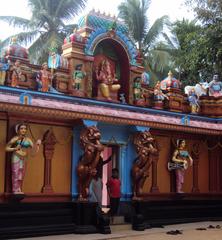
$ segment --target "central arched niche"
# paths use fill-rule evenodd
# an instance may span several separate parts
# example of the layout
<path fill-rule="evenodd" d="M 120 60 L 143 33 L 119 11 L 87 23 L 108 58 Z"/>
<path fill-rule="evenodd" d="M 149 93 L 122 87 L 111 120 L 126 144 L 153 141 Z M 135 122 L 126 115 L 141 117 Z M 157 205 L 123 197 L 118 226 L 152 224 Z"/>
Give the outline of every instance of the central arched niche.
<path fill-rule="evenodd" d="M 115 68 L 116 77 L 119 81 L 119 83 L 121 87 L 118 93 L 118 97 L 122 93 L 124 93 L 126 101 L 129 102 L 129 77 L 130 75 L 129 60 L 128 56 L 124 48 L 118 41 L 111 39 L 106 39 L 102 40 L 96 45 L 95 49 L 93 53 L 94 58 L 93 71 L 92 95 L 92 96 L 96 98 L 98 94 L 98 83 L 96 77 L 95 70 L 96 68 L 102 60 L 107 59 L 108 59 L 111 64 L 111 66 Z"/>

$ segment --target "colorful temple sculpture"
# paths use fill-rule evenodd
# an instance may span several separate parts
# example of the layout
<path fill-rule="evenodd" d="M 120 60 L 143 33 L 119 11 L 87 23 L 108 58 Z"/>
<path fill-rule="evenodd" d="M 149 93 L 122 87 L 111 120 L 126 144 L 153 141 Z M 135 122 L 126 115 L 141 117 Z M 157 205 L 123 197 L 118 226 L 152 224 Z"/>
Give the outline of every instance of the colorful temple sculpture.
<path fill-rule="evenodd" d="M 182 82 L 174 77 L 170 71 L 166 79 L 156 83 L 155 88 L 149 87 L 153 76 L 141 66 L 142 60 L 135 45 L 127 34 L 126 26 L 113 17 L 93 11 L 80 19 L 78 29 L 64 39 L 61 56 L 57 53 L 55 47 L 51 49 L 48 61 L 39 65 L 30 64 L 28 51 L 13 39 L 1 58 L 0 69 L 0 222 L 0 237 L 11 238 L 66 233 L 110 233 L 110 220 L 107 211 L 110 205 L 106 184 L 111 176 L 113 167 L 118 169 L 121 186 L 121 195 L 118 213 L 137 230 L 143 230 L 147 227 L 183 222 L 222 219 L 222 139 L 222 81 L 219 73 L 215 74 L 210 83 L 202 82 L 192 86 L 185 86 L 185 93 L 182 88 Z M 104 187 L 96 190 L 97 201 L 91 201 L 93 192 L 92 182 L 99 185 L 98 178 Z"/>

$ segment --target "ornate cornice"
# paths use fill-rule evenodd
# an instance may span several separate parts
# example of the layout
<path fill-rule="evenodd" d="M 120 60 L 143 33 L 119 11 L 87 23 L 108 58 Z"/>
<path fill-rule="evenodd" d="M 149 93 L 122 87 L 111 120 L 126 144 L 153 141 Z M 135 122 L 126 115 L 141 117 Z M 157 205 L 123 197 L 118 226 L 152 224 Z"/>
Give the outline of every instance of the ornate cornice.
<path fill-rule="evenodd" d="M 167 130 L 185 132 L 198 134 L 217 135 L 221 135 L 222 130 L 210 129 L 195 127 L 188 126 L 178 125 L 167 123 L 156 122 L 148 120 L 143 120 L 124 118 L 121 115 L 115 116 L 114 115 L 110 116 L 103 114 L 101 110 L 99 114 L 92 111 L 90 113 L 90 106 L 85 106 L 89 110 L 84 112 L 84 106 L 81 105 L 83 112 L 76 111 L 72 111 L 61 109 L 57 109 L 27 105 L 23 105 L 11 103 L 5 103 L 1 102 L 0 107 L 1 111 L 4 111 L 20 115 L 24 114 L 33 115 L 40 117 L 41 116 L 45 118 L 63 119 L 66 120 L 82 119 L 86 119 L 104 122 L 117 124 L 132 125 L 137 125 L 148 126 L 155 129 L 163 129 Z M 156 116 L 156 120 L 158 121 L 158 116 Z M 109 110 L 112 111 L 112 109 Z"/>

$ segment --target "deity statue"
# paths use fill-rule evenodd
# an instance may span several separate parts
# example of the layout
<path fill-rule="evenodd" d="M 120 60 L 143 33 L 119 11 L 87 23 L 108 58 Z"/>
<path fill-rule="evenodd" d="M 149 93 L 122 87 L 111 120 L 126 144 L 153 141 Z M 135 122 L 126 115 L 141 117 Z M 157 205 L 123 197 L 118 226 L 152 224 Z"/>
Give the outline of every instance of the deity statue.
<path fill-rule="evenodd" d="M 222 96 L 222 82 L 221 82 L 218 74 L 216 74 L 213 76 L 213 80 L 209 83 L 209 96 L 218 97 Z"/>
<path fill-rule="evenodd" d="M 82 70 L 83 66 L 82 64 L 78 64 L 77 66 L 76 64 L 75 71 L 73 73 L 73 88 L 77 90 L 82 90 L 82 85 L 83 81 L 86 76 L 86 73 Z"/>
<path fill-rule="evenodd" d="M 144 85 L 148 86 L 150 82 L 150 74 L 146 72 L 143 72 L 141 75 L 141 83 Z"/>
<path fill-rule="evenodd" d="M 34 145 L 31 139 L 26 135 L 27 133 L 27 125 L 23 123 L 16 125 L 15 130 L 17 135 L 15 136 L 7 143 L 6 148 L 6 152 L 10 152 L 12 153 L 11 160 L 11 168 L 12 188 L 12 193 L 15 194 L 24 194 L 22 191 L 22 185 L 24 178 L 26 161 L 28 153 L 27 154 L 27 149 L 35 147 L 34 151 L 37 152 L 39 149 L 41 142 L 41 140 L 37 140 L 36 144 Z"/>
<path fill-rule="evenodd" d="M 200 108 L 198 101 L 198 97 L 196 93 L 194 88 L 192 88 L 189 93 L 188 96 L 188 100 L 190 104 L 191 108 L 191 113 L 196 114 L 199 112 L 199 108 Z"/>
<path fill-rule="evenodd" d="M 169 99 L 167 95 L 162 92 L 160 82 L 158 81 L 155 86 L 154 89 L 154 101 L 162 102 L 166 99 L 164 98 Z"/>
<path fill-rule="evenodd" d="M 101 153 L 104 149 L 104 148 L 100 141 L 101 136 L 99 130 L 94 126 L 93 126 L 85 128 L 81 133 L 80 136 L 80 140 L 81 148 L 82 146 L 84 152 L 79 162 L 77 169 L 78 178 L 79 198 L 80 201 L 84 201 L 88 200 L 89 192 L 89 187 L 92 179 L 96 174 L 99 161 L 101 161 Z"/>
<path fill-rule="evenodd" d="M 149 131 L 143 131 L 145 132 L 140 132 L 136 134 L 133 141 L 136 148 L 136 151 L 138 155 L 133 164 L 132 170 L 133 190 L 133 198 L 136 199 L 140 197 L 138 196 L 142 193 L 142 189 L 146 179 L 149 177 L 149 168 L 151 167 L 153 160 L 153 156 L 158 155 L 157 144 L 155 140 L 152 136 Z"/>
<path fill-rule="evenodd" d="M 14 64 L 10 70 L 11 72 L 11 86 L 13 87 L 17 87 L 20 80 L 21 81 L 22 79 L 22 75 L 23 75 L 20 65 L 20 60 L 16 60 Z"/>
<path fill-rule="evenodd" d="M 190 166 L 192 166 L 193 162 L 193 160 L 188 152 L 185 147 L 186 147 L 186 143 L 185 140 L 181 139 L 179 140 L 177 140 L 177 147 L 173 154 L 172 161 L 168 163 L 168 169 L 171 170 L 175 170 L 176 178 L 176 192 L 179 193 L 183 193 L 182 188 L 184 181 L 185 170 L 188 168 L 188 161 L 190 162 Z"/>
<path fill-rule="evenodd" d="M 8 61 L 5 57 L 1 57 L 0 60 L 0 85 L 4 85 L 6 76 L 6 71 L 8 71 L 9 67 L 9 59 Z"/>
<path fill-rule="evenodd" d="M 118 81 L 119 80 L 115 78 L 115 74 L 113 72 L 111 68 L 110 62 L 106 59 L 101 62 L 99 68 L 96 69 L 95 74 L 96 72 L 96 77 L 99 83 L 99 90 L 104 98 L 105 98 L 109 101 L 112 101 L 112 99 L 110 95 L 110 92 L 117 92 L 120 88 L 121 87 L 120 84 L 116 84 Z"/>
<path fill-rule="evenodd" d="M 52 87 L 52 81 L 54 76 L 49 72 L 47 63 L 46 62 L 42 64 L 42 68 L 38 73 L 36 77 L 36 81 L 38 84 L 38 91 L 47 92 L 58 93 L 60 94 L 57 90 Z"/>
<path fill-rule="evenodd" d="M 125 95 L 124 93 L 120 93 L 120 102 L 123 104 L 127 104 L 126 100 Z"/>
<path fill-rule="evenodd" d="M 136 101 L 141 99 L 142 98 L 143 98 L 142 88 L 141 83 L 141 79 L 140 77 L 136 77 L 134 80 L 133 90 L 134 96 L 134 100 Z"/>

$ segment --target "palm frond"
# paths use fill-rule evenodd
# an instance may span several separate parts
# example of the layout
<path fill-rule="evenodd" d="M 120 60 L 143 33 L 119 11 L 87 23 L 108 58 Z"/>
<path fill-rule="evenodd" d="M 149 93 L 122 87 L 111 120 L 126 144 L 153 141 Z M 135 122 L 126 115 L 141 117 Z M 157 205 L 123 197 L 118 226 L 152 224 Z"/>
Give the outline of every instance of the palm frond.
<path fill-rule="evenodd" d="M 151 45 L 155 42 L 157 38 L 162 31 L 164 27 L 165 21 L 169 20 L 168 19 L 168 16 L 164 15 L 166 16 L 162 16 L 162 17 L 157 19 L 153 24 L 149 30 L 144 40 L 144 44 L 146 47 L 145 52 L 149 49 Z"/>
<path fill-rule="evenodd" d="M 17 38 L 17 42 L 22 44 L 27 45 L 33 42 L 34 39 L 38 37 L 39 33 L 39 31 L 37 30 L 32 30 L 34 31 L 22 32 L 21 32 L 17 34 L 13 35 L 13 36 Z"/>
<path fill-rule="evenodd" d="M 0 21 L 3 21 L 9 24 L 10 26 L 15 27 L 22 28 L 24 30 L 29 29 L 30 24 L 30 20 L 24 18 L 13 16 L 0 16 Z"/>

